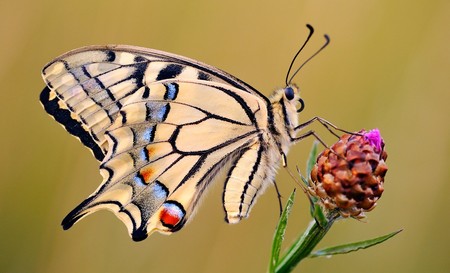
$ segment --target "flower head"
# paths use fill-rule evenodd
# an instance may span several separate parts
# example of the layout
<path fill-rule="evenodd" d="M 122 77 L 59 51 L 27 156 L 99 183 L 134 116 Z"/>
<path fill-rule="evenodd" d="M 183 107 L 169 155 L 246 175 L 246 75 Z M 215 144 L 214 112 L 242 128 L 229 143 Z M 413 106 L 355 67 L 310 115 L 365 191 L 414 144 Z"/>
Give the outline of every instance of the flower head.
<path fill-rule="evenodd" d="M 316 163 L 311 172 L 311 177 L 312 181 L 311 190 L 314 196 L 318 197 L 323 206 L 330 210 L 337 210 L 342 216 L 347 217 L 349 216 L 359 218 L 364 217 L 364 212 L 372 210 L 383 193 L 384 178 L 387 171 L 387 166 L 385 162 L 387 154 L 384 150 L 384 142 L 377 128 L 368 132 L 362 130 L 354 134 L 346 134 L 341 137 L 339 141 L 321 153 L 317 159 Z"/>

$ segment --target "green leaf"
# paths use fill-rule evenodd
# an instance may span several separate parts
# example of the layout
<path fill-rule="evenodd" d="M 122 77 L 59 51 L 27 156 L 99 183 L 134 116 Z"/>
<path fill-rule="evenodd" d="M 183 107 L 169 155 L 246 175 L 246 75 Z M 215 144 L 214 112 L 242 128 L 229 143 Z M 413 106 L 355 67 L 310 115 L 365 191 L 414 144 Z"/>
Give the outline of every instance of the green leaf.
<path fill-rule="evenodd" d="M 306 186 L 307 187 L 309 186 L 310 174 L 316 162 L 318 153 L 318 148 L 319 142 L 315 140 L 310 151 L 307 162 L 306 167 L 306 173 L 307 177 L 305 177 L 301 175 L 301 178 Z M 317 204 L 317 198 L 313 196 L 309 195 L 308 197 L 310 201 L 310 213 L 312 217 L 316 219 L 316 220 L 322 227 L 325 222 L 326 225 L 326 218 L 323 222 L 325 216 L 323 214 L 320 208 Z"/>
<path fill-rule="evenodd" d="M 313 215 L 312 215 L 316 221 L 321 227 L 325 227 L 328 223 L 328 220 L 323 211 L 321 206 L 320 205 L 316 203 L 313 207 L 314 207 Z"/>
<path fill-rule="evenodd" d="M 315 247 L 323 238 L 327 233 L 337 218 L 331 217 L 327 223 L 327 225 L 323 227 L 319 226 L 319 225 L 315 220 L 311 221 L 309 225 L 305 231 L 290 247 L 286 253 L 279 261 L 276 267 L 276 273 L 287 273 L 292 271 L 297 265 L 301 261 L 308 256 Z"/>
<path fill-rule="evenodd" d="M 283 242 L 286 229 L 287 225 L 288 218 L 293 204 L 294 203 L 295 193 L 295 188 L 294 190 L 287 201 L 285 208 L 282 213 L 279 220 L 274 236 L 272 247 L 272 253 L 269 268 L 269 272 L 275 272 L 275 268 L 278 262 L 280 254 L 281 246 L 282 242 Z"/>
<path fill-rule="evenodd" d="M 328 248 L 317 251 L 309 255 L 309 257 L 313 258 L 314 257 L 334 255 L 339 254 L 343 254 L 362 249 L 365 249 L 370 247 L 381 243 L 391 238 L 403 230 L 399 230 L 389 234 L 372 239 L 367 240 L 338 246 Z"/>
<path fill-rule="evenodd" d="M 319 142 L 318 141 L 314 141 L 307 161 L 306 169 L 306 173 L 308 180 L 310 175 L 310 174 L 316 162 L 318 153 L 318 146 Z M 307 183 L 306 186 L 309 186 Z"/>

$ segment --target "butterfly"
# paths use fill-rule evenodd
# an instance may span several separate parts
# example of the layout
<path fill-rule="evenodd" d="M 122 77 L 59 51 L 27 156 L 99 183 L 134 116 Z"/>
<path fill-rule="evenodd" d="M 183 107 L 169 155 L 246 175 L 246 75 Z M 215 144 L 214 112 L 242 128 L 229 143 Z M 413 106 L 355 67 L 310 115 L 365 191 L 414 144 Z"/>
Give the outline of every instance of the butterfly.
<path fill-rule="evenodd" d="M 312 132 L 296 136 L 305 124 L 299 124 L 298 115 L 304 105 L 296 86 L 288 78 L 294 60 L 314 32 L 309 25 L 310 33 L 305 43 L 293 59 L 286 78 L 286 87 L 277 90 L 268 98 L 243 81 L 219 69 L 192 59 L 161 51 L 125 45 L 89 46 L 71 51 L 53 60 L 43 68 L 42 75 L 46 85 L 40 96 L 40 100 L 45 110 L 71 134 L 78 138 L 91 151 L 100 164 L 99 168 L 103 179 L 98 189 L 67 215 L 62 222 L 63 229 L 68 229 L 82 218 L 101 209 L 110 210 L 125 224 L 133 240 L 140 241 L 155 231 L 167 234 L 180 230 L 194 213 L 206 189 L 219 178 L 221 173 L 226 174 L 222 198 L 227 223 L 236 223 L 247 217 L 257 198 L 268 185 L 272 184 L 281 161 L 284 166 L 289 148 L 296 142 Z"/>

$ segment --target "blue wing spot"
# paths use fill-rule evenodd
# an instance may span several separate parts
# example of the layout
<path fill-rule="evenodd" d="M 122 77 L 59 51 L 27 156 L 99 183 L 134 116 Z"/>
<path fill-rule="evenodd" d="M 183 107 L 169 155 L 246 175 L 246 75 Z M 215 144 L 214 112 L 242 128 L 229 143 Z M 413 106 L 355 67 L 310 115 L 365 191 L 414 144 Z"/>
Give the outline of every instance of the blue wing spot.
<path fill-rule="evenodd" d="M 172 100 L 176 99 L 176 98 L 178 94 L 179 89 L 179 85 L 176 83 L 169 83 L 165 85 L 166 89 L 166 94 L 165 92 L 164 99 L 167 100 Z"/>
<path fill-rule="evenodd" d="M 167 117 L 168 114 L 170 109 L 170 106 L 167 102 L 166 104 L 162 103 L 148 102 L 146 105 L 146 120 L 150 122 L 155 122 L 157 123 L 164 122 Z"/>
<path fill-rule="evenodd" d="M 146 142 L 152 142 L 154 138 L 154 128 L 153 126 L 148 128 L 144 131 L 144 132 L 142 136 L 142 140 Z"/>
<path fill-rule="evenodd" d="M 169 104 L 165 104 L 164 106 L 160 107 L 157 111 L 156 115 L 157 121 L 161 122 L 165 120 L 167 117 L 168 113 L 170 109 L 170 108 Z"/>
<path fill-rule="evenodd" d="M 139 174 L 139 172 L 133 179 L 139 187 L 140 186 L 146 186 L 146 184 L 143 179 Z"/>
<path fill-rule="evenodd" d="M 140 156 L 141 160 L 148 162 L 149 160 L 149 158 L 148 153 L 146 148 L 144 147 L 145 148 L 141 149 Z"/>
<path fill-rule="evenodd" d="M 154 196 L 158 199 L 166 199 L 166 196 L 167 198 L 169 192 L 166 186 L 161 183 L 162 182 L 156 181 L 154 184 L 153 188 Z"/>

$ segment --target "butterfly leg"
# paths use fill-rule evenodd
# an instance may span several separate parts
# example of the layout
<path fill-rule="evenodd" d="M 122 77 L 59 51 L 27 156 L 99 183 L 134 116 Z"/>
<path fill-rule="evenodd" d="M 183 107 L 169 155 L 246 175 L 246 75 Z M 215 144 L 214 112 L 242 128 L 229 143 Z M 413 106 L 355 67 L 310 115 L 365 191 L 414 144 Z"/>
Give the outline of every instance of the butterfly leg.
<path fill-rule="evenodd" d="M 340 137 L 330 128 L 332 128 L 338 131 L 349 134 L 356 134 L 345 130 L 344 130 L 340 128 L 328 121 L 320 117 L 317 116 L 301 124 L 294 128 L 294 129 L 296 132 L 308 126 L 314 122 L 316 121 L 320 123 L 322 125 L 332 134 L 338 138 Z"/>
<path fill-rule="evenodd" d="M 293 139 L 294 142 L 297 142 L 304 139 L 305 138 L 312 136 L 313 136 L 326 148 L 328 148 L 327 144 L 317 135 L 315 131 L 311 130 L 301 135 L 294 138 Z"/>

